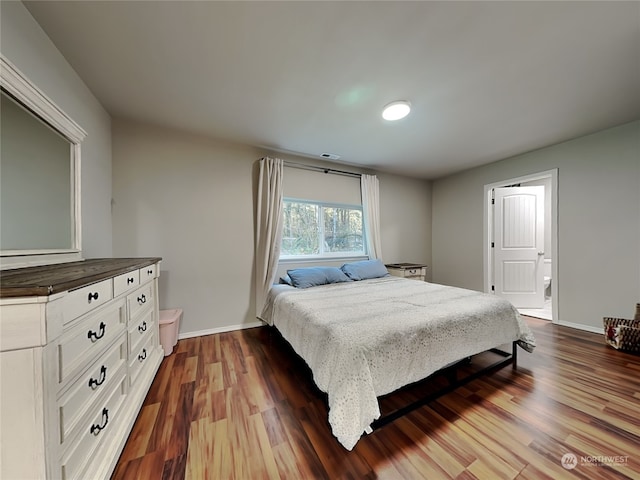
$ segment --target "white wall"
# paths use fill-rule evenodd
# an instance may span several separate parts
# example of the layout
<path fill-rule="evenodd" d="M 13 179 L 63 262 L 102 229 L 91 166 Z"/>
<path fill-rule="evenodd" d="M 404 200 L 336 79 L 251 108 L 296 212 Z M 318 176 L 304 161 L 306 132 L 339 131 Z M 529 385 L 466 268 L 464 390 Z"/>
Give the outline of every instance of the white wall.
<path fill-rule="evenodd" d="M 552 260 L 558 264 L 558 302 L 560 323 L 577 324 L 593 328 L 601 328 L 603 316 L 619 316 L 629 318 L 634 312 L 635 303 L 640 301 L 640 121 L 635 122 L 467 171 L 434 181 L 432 198 L 433 278 L 435 282 L 483 290 L 483 185 L 552 169 L 558 167 L 558 257 Z"/>
<path fill-rule="evenodd" d="M 203 137 L 124 120 L 115 119 L 113 126 L 113 206 L 114 252 L 115 256 L 161 256 L 160 300 L 161 308 L 180 307 L 185 311 L 180 330 L 182 336 L 251 325 L 255 322 L 254 291 L 254 204 L 257 167 L 257 160 L 265 154 L 303 163 L 318 163 L 243 146 L 225 143 Z M 403 261 L 430 262 L 430 191 L 428 182 L 379 173 L 380 183 L 382 238 L 385 261 L 394 262 Z"/>
<path fill-rule="evenodd" d="M 110 117 L 29 13 L 21 2 L 1 1 L 0 6 L 0 47 L 2 54 L 35 84 L 55 103 L 88 133 L 82 145 L 82 228 L 84 258 L 112 256 L 111 214 L 110 210 L 111 190 L 111 121 Z"/>
<path fill-rule="evenodd" d="M 260 154 L 252 148 L 219 143 L 204 137 L 114 119 L 113 136 L 113 195 L 114 255 L 119 256 L 161 256 L 160 308 L 180 307 L 184 312 L 181 333 L 202 332 L 254 322 L 253 248 L 254 244 L 253 165 Z"/>
<path fill-rule="evenodd" d="M 427 274 L 427 280 L 431 279 L 432 250 L 431 239 L 432 235 L 431 208 L 432 201 L 431 197 L 432 193 L 431 182 L 383 173 L 378 173 L 380 188 L 381 237 L 384 263 L 396 263 L 405 262 L 422 263 L 428 265 Z"/>

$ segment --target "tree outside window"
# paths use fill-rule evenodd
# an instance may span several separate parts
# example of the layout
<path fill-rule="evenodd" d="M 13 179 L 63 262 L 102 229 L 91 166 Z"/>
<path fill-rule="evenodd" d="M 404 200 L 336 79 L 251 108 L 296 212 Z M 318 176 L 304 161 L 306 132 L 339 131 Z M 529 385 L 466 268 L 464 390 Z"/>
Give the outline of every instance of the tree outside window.
<path fill-rule="evenodd" d="M 281 257 L 328 256 L 339 256 L 364 255 L 363 218 L 361 206 L 326 204 L 293 199 L 284 199 L 283 208 L 283 229 Z"/>

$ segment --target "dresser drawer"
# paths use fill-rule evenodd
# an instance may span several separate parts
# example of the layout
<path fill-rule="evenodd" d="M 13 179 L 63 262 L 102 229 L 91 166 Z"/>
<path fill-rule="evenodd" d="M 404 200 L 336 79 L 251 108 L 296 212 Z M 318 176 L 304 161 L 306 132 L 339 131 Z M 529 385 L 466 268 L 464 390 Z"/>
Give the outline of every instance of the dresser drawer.
<path fill-rule="evenodd" d="M 145 368 L 146 365 L 151 364 L 151 357 L 156 354 L 153 344 L 154 336 L 152 335 L 147 335 L 139 348 L 132 352 L 130 356 L 129 371 L 130 385 L 134 385 L 138 377 Z"/>
<path fill-rule="evenodd" d="M 148 308 L 147 312 L 137 317 L 135 321 L 130 321 L 128 333 L 129 337 L 129 355 L 139 351 L 141 345 L 145 342 L 147 337 L 151 335 L 155 327 L 154 316 L 154 308 Z"/>
<path fill-rule="evenodd" d="M 64 310 L 64 323 L 66 324 L 75 319 L 87 313 L 112 299 L 113 297 L 113 284 L 111 278 L 91 285 L 74 290 L 69 292 L 65 299 L 66 303 L 66 307 Z"/>
<path fill-rule="evenodd" d="M 149 280 L 157 277 L 158 270 L 158 264 L 154 264 L 143 268 L 139 270 L 140 279 L 140 283 L 142 284 Z"/>
<path fill-rule="evenodd" d="M 59 383 L 65 382 L 75 371 L 83 368 L 94 361 L 97 355 L 114 339 L 125 330 L 126 318 L 125 303 L 123 298 L 112 305 L 88 315 L 82 319 L 72 328 L 62 335 L 58 347 Z"/>
<path fill-rule="evenodd" d="M 128 307 L 130 318 L 133 318 L 142 310 L 153 304 L 154 297 L 153 288 L 153 283 L 148 283 L 133 293 L 127 296 Z"/>
<path fill-rule="evenodd" d="M 140 282 L 140 277 L 139 270 L 135 270 L 118 276 L 113 278 L 114 298 L 122 294 L 132 290 L 139 286 Z"/>
<path fill-rule="evenodd" d="M 104 401 L 96 403 L 88 413 L 81 421 L 79 435 L 73 439 L 62 458 L 61 464 L 62 478 L 68 480 L 79 478 L 91 478 L 91 462 L 102 462 L 101 448 L 106 448 L 102 439 L 110 440 L 109 433 L 118 426 L 118 415 L 125 397 L 126 372 L 122 370 L 118 384 L 110 395 L 106 397 Z"/>
<path fill-rule="evenodd" d="M 79 377 L 67 391 L 63 394 L 58 403 L 58 407 L 60 423 L 60 442 L 64 443 L 78 427 L 81 420 L 94 403 L 106 392 L 116 387 L 116 382 L 121 380 L 127 361 L 127 337 L 123 334 L 84 374 Z"/>
<path fill-rule="evenodd" d="M 407 278 L 424 276 L 424 275 L 423 268 L 412 268 L 408 269 L 404 269 L 404 276 Z"/>

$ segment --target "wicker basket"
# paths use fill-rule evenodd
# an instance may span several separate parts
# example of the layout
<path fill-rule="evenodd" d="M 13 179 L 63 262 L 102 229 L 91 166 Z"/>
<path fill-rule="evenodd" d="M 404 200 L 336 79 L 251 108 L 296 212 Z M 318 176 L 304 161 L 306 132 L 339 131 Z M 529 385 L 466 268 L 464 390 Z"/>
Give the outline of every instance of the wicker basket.
<path fill-rule="evenodd" d="M 616 349 L 640 353 L 640 302 L 636 306 L 635 316 L 633 320 L 628 319 L 604 317 L 603 319 L 605 338 L 607 343 Z"/>

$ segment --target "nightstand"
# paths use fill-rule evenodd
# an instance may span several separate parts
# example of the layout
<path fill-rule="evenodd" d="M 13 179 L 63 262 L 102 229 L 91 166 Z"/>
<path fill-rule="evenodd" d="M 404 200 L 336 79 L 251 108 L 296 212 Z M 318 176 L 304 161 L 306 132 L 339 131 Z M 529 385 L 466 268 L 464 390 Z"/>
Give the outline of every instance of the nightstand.
<path fill-rule="evenodd" d="M 394 264 L 387 264 L 385 265 L 390 274 L 396 276 L 417 280 L 426 281 L 426 275 L 427 265 L 423 264 L 411 263 L 396 263 Z"/>

